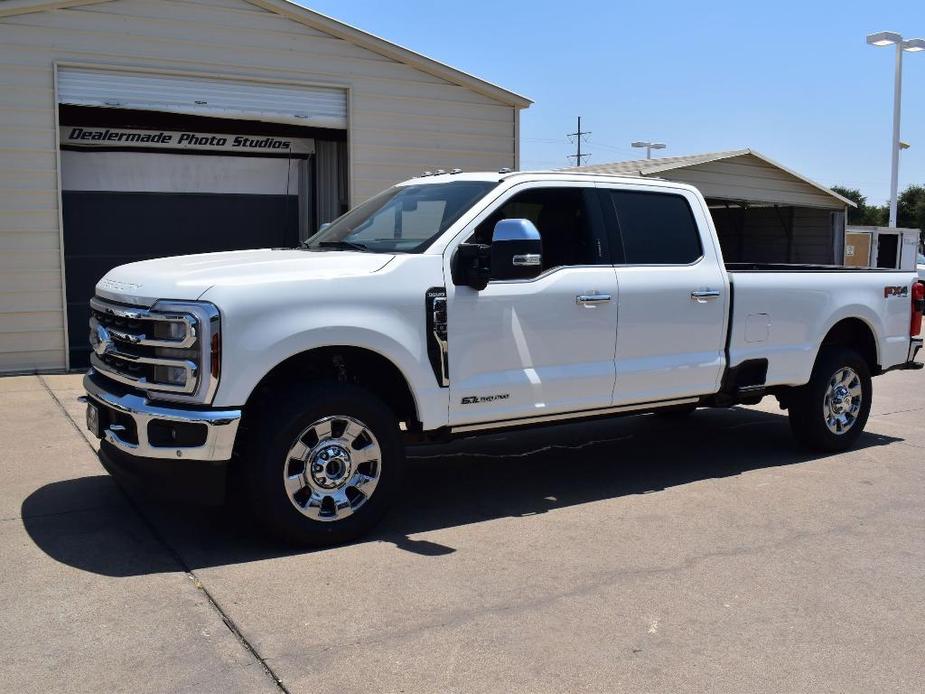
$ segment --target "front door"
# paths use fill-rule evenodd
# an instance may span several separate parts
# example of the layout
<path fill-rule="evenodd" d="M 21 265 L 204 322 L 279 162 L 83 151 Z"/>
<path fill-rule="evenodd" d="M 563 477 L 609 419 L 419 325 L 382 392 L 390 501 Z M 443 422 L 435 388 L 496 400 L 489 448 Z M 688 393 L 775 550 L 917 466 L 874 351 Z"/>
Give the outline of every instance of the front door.
<path fill-rule="evenodd" d="M 489 243 L 494 225 L 502 218 L 528 218 L 539 230 L 543 244 L 543 271 L 536 279 L 491 281 L 482 292 L 466 287 L 448 286 L 448 325 L 450 385 L 450 425 L 529 417 L 610 406 L 614 382 L 614 354 L 617 318 L 617 292 L 615 271 L 610 263 L 600 207 L 594 189 L 575 183 L 518 185 L 474 222 L 470 241 Z"/>

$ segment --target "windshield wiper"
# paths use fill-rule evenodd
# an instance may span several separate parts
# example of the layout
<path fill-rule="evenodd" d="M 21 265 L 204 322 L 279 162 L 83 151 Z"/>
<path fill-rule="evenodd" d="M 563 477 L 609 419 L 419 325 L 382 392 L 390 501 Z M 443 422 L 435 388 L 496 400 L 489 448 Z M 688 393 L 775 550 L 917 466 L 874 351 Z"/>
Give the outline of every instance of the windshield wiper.
<path fill-rule="evenodd" d="M 339 241 L 319 241 L 316 245 L 320 247 L 348 250 L 355 250 L 368 252 L 370 249 L 364 243 L 341 240 Z"/>

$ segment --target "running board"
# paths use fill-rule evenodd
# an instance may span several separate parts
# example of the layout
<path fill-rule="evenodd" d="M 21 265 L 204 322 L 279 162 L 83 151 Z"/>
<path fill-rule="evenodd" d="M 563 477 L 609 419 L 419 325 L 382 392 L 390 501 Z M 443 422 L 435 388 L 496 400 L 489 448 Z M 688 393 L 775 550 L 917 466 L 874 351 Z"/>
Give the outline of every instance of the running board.
<path fill-rule="evenodd" d="M 554 414 L 532 417 L 470 424 L 450 427 L 450 432 L 453 434 L 486 430 L 517 427 L 566 420 L 590 418 L 637 411 L 645 411 L 657 408 L 700 403 L 700 397 L 692 397 L 680 399 L 659 401 L 606 408 Z"/>

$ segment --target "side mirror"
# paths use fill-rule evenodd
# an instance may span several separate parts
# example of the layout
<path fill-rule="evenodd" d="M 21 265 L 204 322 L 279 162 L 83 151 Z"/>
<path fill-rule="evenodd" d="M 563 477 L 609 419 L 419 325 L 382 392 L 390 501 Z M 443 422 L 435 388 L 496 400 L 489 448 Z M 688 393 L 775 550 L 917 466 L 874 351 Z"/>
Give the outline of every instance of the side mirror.
<path fill-rule="evenodd" d="M 452 260 L 451 268 L 453 282 L 458 286 L 468 286 L 478 291 L 482 290 L 486 287 L 491 276 L 490 259 L 490 246 L 483 244 L 464 243 L 459 245 Z"/>
<path fill-rule="evenodd" d="M 503 280 L 512 279 L 528 279 L 537 276 L 542 270 L 542 243 L 540 234 L 532 222 L 526 219 L 506 219 L 498 221 L 493 232 L 490 257 L 491 278 Z"/>

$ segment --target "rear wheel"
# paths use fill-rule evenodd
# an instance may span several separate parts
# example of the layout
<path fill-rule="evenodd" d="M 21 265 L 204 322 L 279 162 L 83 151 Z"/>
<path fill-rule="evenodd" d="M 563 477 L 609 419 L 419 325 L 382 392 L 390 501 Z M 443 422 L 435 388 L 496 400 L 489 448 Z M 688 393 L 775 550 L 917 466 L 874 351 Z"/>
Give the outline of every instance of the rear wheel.
<path fill-rule="evenodd" d="M 872 387 L 869 369 L 865 360 L 855 351 L 842 347 L 830 347 L 821 352 L 814 367 L 810 383 L 795 390 L 790 400 L 789 414 L 792 431 L 800 443 L 815 450 L 832 451 L 842 451 L 851 447 L 863 431 L 869 415 L 872 399 Z"/>
<path fill-rule="evenodd" d="M 270 532 L 290 543 L 314 546 L 336 544 L 352 540 L 371 529 L 387 509 L 399 487 L 404 458 L 398 423 L 390 409 L 370 392 L 353 385 L 330 383 L 292 386 L 287 392 L 276 394 L 271 403 L 256 412 L 254 426 L 247 436 L 243 464 L 251 507 L 258 519 Z"/>

